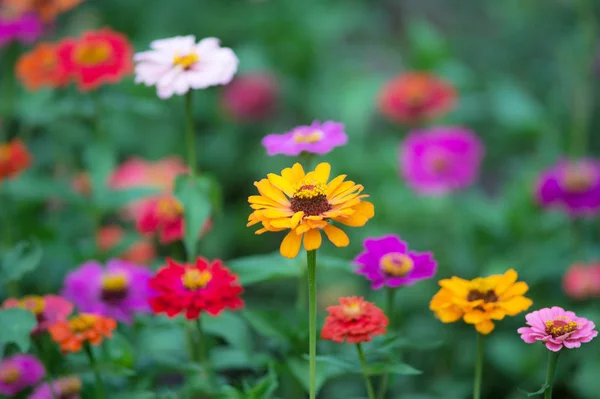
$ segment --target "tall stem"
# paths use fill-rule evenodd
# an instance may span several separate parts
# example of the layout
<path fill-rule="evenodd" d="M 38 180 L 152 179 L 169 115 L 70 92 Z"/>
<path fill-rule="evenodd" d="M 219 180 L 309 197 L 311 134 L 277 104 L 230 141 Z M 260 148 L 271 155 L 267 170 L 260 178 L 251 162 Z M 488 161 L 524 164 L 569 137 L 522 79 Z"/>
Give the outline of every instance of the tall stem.
<path fill-rule="evenodd" d="M 394 309 L 395 295 L 397 288 L 387 287 L 386 290 L 386 310 L 389 321 L 389 327 L 392 331 L 395 327 L 395 314 Z M 378 390 L 377 399 L 384 399 L 386 395 L 387 391 L 389 378 L 389 374 L 385 373 L 381 378 Z"/>
<path fill-rule="evenodd" d="M 89 360 L 92 369 L 94 374 L 95 382 L 96 395 L 96 399 L 104 399 L 106 398 L 103 384 L 92 349 L 89 343 L 85 343 L 84 348 Z"/>
<path fill-rule="evenodd" d="M 317 320 L 316 315 L 316 257 L 317 255 L 316 250 L 307 251 L 308 286 L 309 304 L 309 376 L 310 386 L 309 399 L 316 399 L 316 324 Z"/>
<path fill-rule="evenodd" d="M 186 121 L 186 135 L 187 157 L 187 162 L 190 169 L 191 175 L 194 179 L 196 175 L 196 155 L 195 138 L 195 134 L 193 114 L 193 110 L 192 103 L 193 105 L 192 97 L 193 93 L 190 89 L 186 95 L 185 105 Z"/>
<path fill-rule="evenodd" d="M 483 367 L 483 353 L 484 349 L 483 342 L 483 335 L 477 332 L 477 351 L 475 368 L 475 372 L 473 394 L 473 399 L 481 399 L 481 390 Z"/>
<path fill-rule="evenodd" d="M 186 335 L 189 353 L 190 353 L 190 358 L 195 362 L 199 362 L 195 333 L 194 328 L 194 324 L 187 320 L 184 321 L 185 325 Z"/>
<path fill-rule="evenodd" d="M 369 399 L 375 399 L 375 396 L 373 388 L 371 382 L 367 373 L 367 365 L 365 357 L 360 343 L 356 345 L 362 369 L 363 376 L 365 380 L 366 388 L 367 386 L 368 395 Z"/>
<path fill-rule="evenodd" d="M 544 399 L 552 399 L 552 386 L 556 369 L 557 364 L 560 352 L 555 352 L 549 351 L 546 379 L 545 383 L 546 389 L 544 392 Z"/>

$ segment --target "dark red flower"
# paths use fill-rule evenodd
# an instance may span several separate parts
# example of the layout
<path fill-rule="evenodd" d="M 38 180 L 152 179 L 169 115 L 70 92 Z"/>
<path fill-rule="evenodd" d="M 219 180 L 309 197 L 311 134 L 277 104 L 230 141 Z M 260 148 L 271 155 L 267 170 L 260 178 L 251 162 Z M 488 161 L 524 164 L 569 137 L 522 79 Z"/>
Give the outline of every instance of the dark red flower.
<path fill-rule="evenodd" d="M 278 86 L 272 75 L 256 73 L 242 76 L 236 78 L 228 85 L 224 88 L 222 100 L 223 105 L 227 112 L 235 119 L 241 121 L 250 121 L 263 119 L 267 117 L 271 114 L 275 107 L 278 95 Z"/>
<path fill-rule="evenodd" d="M 197 319 L 203 311 L 216 317 L 225 307 L 235 311 L 243 307 L 244 303 L 240 297 L 244 289 L 239 285 L 237 276 L 224 266 L 221 260 L 215 260 L 211 262 L 199 256 L 194 264 L 180 264 L 167 258 L 167 265 L 160 269 L 150 281 L 150 288 L 154 291 L 154 295 L 150 298 L 149 303 L 155 313 L 164 313 L 171 317 L 184 313 L 187 319 Z"/>
<path fill-rule="evenodd" d="M 389 322 L 383 311 L 373 304 L 364 300 L 362 297 L 344 297 L 340 299 L 340 305 L 327 307 L 329 314 L 325 320 L 325 324 L 321 332 L 321 337 L 326 340 L 331 340 L 335 342 L 341 343 L 345 340 L 349 343 L 359 343 L 371 341 L 372 337 L 386 333 L 386 328 Z"/>
<path fill-rule="evenodd" d="M 23 170 L 27 169 L 31 163 L 32 157 L 26 146 L 18 139 L 15 139 L 10 142 L 5 144 L 0 144 L 0 181 L 15 177 L 20 174 Z"/>

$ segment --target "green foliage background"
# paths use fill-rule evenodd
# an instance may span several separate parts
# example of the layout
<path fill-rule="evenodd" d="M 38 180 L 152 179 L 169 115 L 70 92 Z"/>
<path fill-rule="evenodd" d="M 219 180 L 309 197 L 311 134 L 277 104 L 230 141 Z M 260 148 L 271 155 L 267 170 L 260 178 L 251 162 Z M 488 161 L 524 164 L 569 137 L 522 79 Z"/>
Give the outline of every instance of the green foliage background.
<path fill-rule="evenodd" d="M 199 169 L 214 176 L 222 187 L 223 209 L 214 216 L 214 228 L 199 245 L 203 256 L 224 258 L 246 286 L 247 311 L 204 321 L 213 343 L 212 359 L 224 380 L 237 388 L 224 388 L 222 395 L 232 398 L 300 398 L 307 378 L 305 308 L 296 306 L 296 287 L 303 268 L 303 256 L 292 262 L 273 254 L 282 238 L 277 234 L 256 235 L 244 225 L 250 210 L 245 199 L 254 192 L 253 182 L 270 172 L 277 172 L 295 161 L 284 156 L 268 157 L 259 142 L 265 134 L 286 131 L 296 125 L 329 119 L 345 123 L 350 143 L 325 156 L 335 174 L 345 174 L 364 185 L 376 208 L 376 217 L 363 228 L 348 229 L 352 244 L 343 250 L 324 244 L 318 268 L 321 313 L 341 295 L 359 294 L 384 306 L 383 293 L 370 291 L 368 283 L 352 273 L 351 259 L 359 252 L 364 237 L 398 233 L 416 250 L 432 250 L 440 263 L 437 278 L 401 290 L 397 297 L 401 334 L 385 352 L 387 341 L 377 341 L 370 349 L 402 359 L 423 374 L 394 376 L 390 399 L 449 399 L 469 397 L 472 379 L 476 334 L 469 325 L 442 325 L 427 308 L 439 280 L 454 275 L 469 278 L 516 269 L 529 286 L 535 309 L 558 304 L 600 323 L 599 301 L 573 302 L 562 292 L 561 279 L 567 267 L 575 261 L 592 261 L 600 256 L 597 219 L 574 224 L 561 214 L 539 210 L 532 197 L 537 173 L 563 156 L 594 155 L 598 148 L 596 106 L 592 101 L 599 85 L 594 70 L 599 3 L 591 0 L 479 0 L 328 1 L 306 0 L 90 0 L 58 20 L 54 38 L 78 34 L 86 29 L 108 26 L 127 35 L 139 52 L 153 40 L 177 35 L 216 36 L 240 57 L 240 74 L 258 71 L 275 75 L 282 91 L 276 114 L 262 123 L 236 124 L 221 108 L 222 87 L 194 93 Z M 159 101 L 153 89 L 134 85 L 132 78 L 85 96 L 74 89 L 26 93 L 13 79 L 14 56 L 25 49 L 12 47 L 2 51 L 1 106 L 4 137 L 21 137 L 34 152 L 35 165 L 20 178 L 1 187 L 3 259 L 23 259 L 22 293 L 57 293 L 66 272 L 92 256 L 94 223 L 116 220 L 115 209 L 138 192 L 119 198 L 107 192 L 102 180 L 117 163 L 134 154 L 153 160 L 177 153 L 183 156 L 184 98 Z M 386 80 L 411 68 L 431 70 L 453 82 L 460 92 L 458 109 L 438 123 L 466 125 L 477 132 L 487 147 L 480 183 L 465 192 L 442 198 L 422 198 L 411 192 L 399 177 L 396 148 L 408 130 L 385 121 L 376 111 L 376 95 Z M 124 398 L 134 398 L 132 391 L 154 391 L 165 397 L 189 397 L 205 388 L 188 384 L 181 391 L 178 378 L 186 353 L 180 324 L 163 318 L 141 317 L 132 330 L 124 329 L 109 345 L 113 387 L 122 387 Z M 525 322 L 522 315 L 499 322 L 494 333 L 486 337 L 484 399 L 524 398 L 519 389 L 534 390 L 544 381 L 546 350 L 540 345 L 525 345 L 515 331 Z M 583 349 L 568 351 L 560 360 L 555 398 L 597 399 L 600 370 L 600 340 L 595 340 Z M 365 398 L 362 381 L 342 366 L 326 359 L 319 363 L 321 398 Z M 68 183 L 77 171 L 90 170 L 94 183 L 94 198 L 85 198 L 73 192 Z M 342 345 L 319 343 L 319 354 L 353 358 L 354 352 Z M 100 130 L 90 129 L 94 101 L 100 103 Z M 3 262 L 3 284 L 14 276 L 15 262 Z M 42 256 L 36 273 L 27 270 L 37 255 Z M 10 284 L 4 284 L 2 297 L 9 295 Z M 24 240 L 30 248 L 12 249 Z M 581 147 L 578 132 L 589 138 Z"/>

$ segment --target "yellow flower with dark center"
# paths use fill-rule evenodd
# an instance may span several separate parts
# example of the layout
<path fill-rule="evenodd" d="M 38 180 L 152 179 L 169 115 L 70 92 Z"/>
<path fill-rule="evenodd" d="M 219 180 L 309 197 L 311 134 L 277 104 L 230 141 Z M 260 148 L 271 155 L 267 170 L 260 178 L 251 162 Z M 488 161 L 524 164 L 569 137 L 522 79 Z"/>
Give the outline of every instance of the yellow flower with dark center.
<path fill-rule="evenodd" d="M 494 275 L 484 278 L 478 278 L 470 281 L 455 277 L 439 281 L 441 288 L 430 301 L 430 308 L 443 323 L 449 323 L 454 322 L 462 318 L 467 324 L 473 324 L 478 332 L 482 334 L 488 334 L 495 328 L 493 320 L 501 320 L 506 316 L 514 316 L 528 309 L 532 304 L 531 300 L 523 296 L 528 290 L 528 285 L 524 282 L 517 282 L 517 272 L 511 269 L 502 275 Z"/>
<path fill-rule="evenodd" d="M 291 229 L 280 245 L 280 251 L 283 256 L 293 259 L 298 253 L 304 237 L 304 248 L 308 251 L 318 249 L 321 245 L 322 239 L 320 231 L 322 230 L 333 244 L 342 248 L 349 244 L 349 237 L 340 229 L 332 225 L 333 221 L 349 226 L 363 226 L 374 214 L 373 204 L 362 200 L 368 195 L 361 194 L 363 186 L 350 181 L 344 181 L 347 175 L 340 175 L 328 182 L 331 168 L 328 163 L 321 163 L 312 171 L 305 173 L 301 165 L 297 162 L 293 167 L 284 169 L 280 175 L 270 173 L 267 178 L 255 183 L 260 195 L 249 197 L 250 207 L 255 210 L 249 217 L 247 227 L 261 222 L 262 226 L 255 234 L 261 234 L 268 231 L 280 231 Z"/>

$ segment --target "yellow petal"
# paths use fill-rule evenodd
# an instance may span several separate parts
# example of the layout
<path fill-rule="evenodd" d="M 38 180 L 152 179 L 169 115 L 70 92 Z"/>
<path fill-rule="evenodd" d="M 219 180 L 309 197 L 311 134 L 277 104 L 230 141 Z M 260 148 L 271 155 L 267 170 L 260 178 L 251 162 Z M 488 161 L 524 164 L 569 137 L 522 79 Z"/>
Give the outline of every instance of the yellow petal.
<path fill-rule="evenodd" d="M 446 308 L 440 309 L 435 311 L 436 316 L 438 317 L 441 322 L 445 323 L 449 323 L 454 322 L 460 319 L 463 314 L 458 307 L 453 306 Z"/>
<path fill-rule="evenodd" d="M 281 255 L 287 258 L 292 258 L 296 257 L 300 249 L 302 239 L 302 235 L 296 234 L 294 230 L 291 230 L 285 237 L 282 242 L 280 246 L 280 251 Z"/>
<path fill-rule="evenodd" d="M 301 221 L 304 214 L 304 212 L 300 211 L 301 212 L 296 212 L 293 216 L 290 223 L 290 228 L 295 229 L 300 222 Z"/>
<path fill-rule="evenodd" d="M 296 232 L 296 234 L 303 234 L 312 228 L 311 227 L 305 220 L 304 222 L 297 226 L 295 230 Z"/>
<path fill-rule="evenodd" d="M 278 219 L 274 219 L 270 220 L 270 225 L 277 228 L 281 228 L 283 229 L 287 228 L 291 228 L 291 223 L 292 219 L 290 218 L 282 218 Z"/>
<path fill-rule="evenodd" d="M 349 239 L 344 231 L 330 224 L 323 228 L 328 239 L 337 247 L 345 247 L 349 245 Z"/>
<path fill-rule="evenodd" d="M 489 320 L 486 320 L 482 322 L 475 325 L 476 330 L 480 333 L 484 335 L 486 335 L 493 331 L 495 326 L 493 322 Z"/>
<path fill-rule="evenodd" d="M 261 211 L 262 215 L 266 218 L 278 218 L 290 216 L 294 215 L 293 211 L 289 209 L 276 209 L 270 208 L 272 209 L 266 209 Z"/>
<path fill-rule="evenodd" d="M 354 182 L 352 181 L 344 181 L 346 182 L 342 182 L 334 189 L 328 191 L 330 192 L 326 195 L 328 199 L 332 199 L 339 195 L 341 193 L 343 193 L 356 186 Z"/>
<path fill-rule="evenodd" d="M 292 182 L 294 185 L 301 181 L 305 177 L 305 173 L 301 164 L 299 163 L 295 163 L 292 168 L 292 175 L 294 180 Z"/>
<path fill-rule="evenodd" d="M 289 207 L 290 205 L 289 201 L 281 191 L 270 183 L 268 179 L 263 179 L 260 181 L 253 184 L 259 189 L 260 194 L 282 205 Z"/>
<path fill-rule="evenodd" d="M 364 201 L 362 201 L 353 208 L 356 212 L 349 216 L 343 217 L 341 216 L 333 219 L 343 224 L 350 226 L 359 227 L 364 225 L 368 220 L 374 216 L 374 207 L 372 203 Z"/>
<path fill-rule="evenodd" d="M 308 251 L 317 249 L 321 246 L 322 240 L 322 238 L 319 230 L 317 229 L 311 229 L 304 234 L 304 248 Z"/>
<path fill-rule="evenodd" d="M 503 275 L 497 276 L 498 278 L 496 282 L 496 286 L 494 289 L 497 295 L 501 295 L 511 286 L 515 283 L 518 277 L 517 273 L 514 269 L 510 269 Z M 495 276 L 489 276 L 492 277 L 497 277 Z"/>
<path fill-rule="evenodd" d="M 520 296 L 524 294 L 528 291 L 528 287 L 527 283 L 523 282 L 517 282 L 511 286 L 500 295 L 500 300 L 504 299 L 508 299 L 511 297 L 516 296 Z"/>
<path fill-rule="evenodd" d="M 502 320 L 505 316 L 506 314 L 504 310 L 500 308 L 496 307 L 487 313 L 489 318 L 496 320 Z"/>
<path fill-rule="evenodd" d="M 354 198 L 364 190 L 364 186 L 360 185 L 355 185 L 347 189 L 342 192 L 338 192 L 328 201 L 333 204 L 341 203 L 345 201 L 349 198 Z"/>
<path fill-rule="evenodd" d="M 511 298 L 507 301 L 498 302 L 498 306 L 503 308 L 506 312 L 506 314 L 510 316 L 514 316 L 528 309 L 532 304 L 532 300 L 525 297 L 519 296 Z"/>
<path fill-rule="evenodd" d="M 463 320 L 464 318 L 465 323 L 472 324 L 477 324 L 482 322 L 487 319 L 486 318 L 486 314 L 483 312 L 479 310 L 474 310 L 465 314 Z"/>
<path fill-rule="evenodd" d="M 249 196 L 247 201 L 251 204 L 255 204 L 266 205 L 275 207 L 279 207 L 280 205 L 279 203 L 267 197 L 260 195 L 256 195 L 252 196 Z"/>
<path fill-rule="evenodd" d="M 344 180 L 347 176 L 348 175 L 339 175 L 332 180 L 327 184 L 326 191 L 326 195 L 329 199 L 330 198 L 330 194 L 334 192 Z"/>
<path fill-rule="evenodd" d="M 288 197 L 292 197 L 295 191 L 291 183 L 287 180 L 281 176 L 271 173 L 267 175 L 268 179 L 271 184 L 284 192 Z"/>
<path fill-rule="evenodd" d="M 320 182 L 326 183 L 329 179 L 331 167 L 329 163 L 323 162 L 319 164 L 318 164 L 314 171 L 314 179 Z"/>

